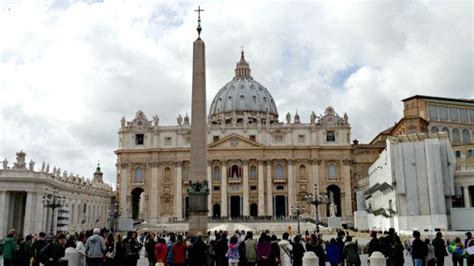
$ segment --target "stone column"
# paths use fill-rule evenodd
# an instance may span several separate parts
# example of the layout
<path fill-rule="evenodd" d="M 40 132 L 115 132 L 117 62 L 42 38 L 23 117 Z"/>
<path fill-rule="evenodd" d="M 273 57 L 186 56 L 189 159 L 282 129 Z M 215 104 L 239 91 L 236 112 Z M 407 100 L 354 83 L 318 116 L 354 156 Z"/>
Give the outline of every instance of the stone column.
<path fill-rule="evenodd" d="M 6 191 L 0 191 L 0 213 L 5 214 L 7 213 L 6 204 Z M 9 229 L 5 229 L 7 225 L 6 224 L 6 216 L 8 215 L 3 215 L 1 216 L 0 217 L 0 233 L 3 237 L 4 236 L 8 233 L 6 231 Z"/>
<path fill-rule="evenodd" d="M 469 191 L 469 186 L 463 186 L 463 191 L 464 203 L 464 207 L 466 208 L 470 208 L 471 206 Z"/>
<path fill-rule="evenodd" d="M 208 161 L 207 170 L 207 178 L 210 194 L 208 197 L 208 201 L 207 203 L 209 212 L 208 213 L 208 217 L 212 217 L 212 180 L 212 168 L 211 170 L 212 165 L 212 161 Z"/>
<path fill-rule="evenodd" d="M 121 215 L 120 218 L 129 218 L 128 215 L 128 205 L 127 201 L 128 191 L 128 184 L 130 176 L 130 168 L 129 170 L 130 165 L 127 163 L 123 163 L 120 165 L 122 168 L 121 172 L 120 189 L 120 196 L 119 203 L 120 211 Z"/>
<path fill-rule="evenodd" d="M 263 161 L 258 161 L 258 216 L 263 216 L 265 215 L 264 200 L 265 199 L 264 196 L 265 191 L 264 186 L 264 176 Z"/>
<path fill-rule="evenodd" d="M 243 216 L 249 216 L 249 180 L 248 171 L 249 169 L 248 165 L 248 161 L 244 161 L 243 166 Z"/>
<path fill-rule="evenodd" d="M 155 161 L 154 161 L 149 164 L 151 167 L 151 187 L 149 191 L 148 189 L 148 193 L 150 198 L 150 204 L 149 202 L 150 210 L 150 216 L 149 223 L 154 224 L 158 223 L 158 218 L 160 215 L 158 212 L 159 208 L 158 203 L 159 205 L 159 192 L 158 183 L 161 183 L 159 179 L 160 174 L 159 173 L 160 169 L 159 166 L 159 162 Z"/>
<path fill-rule="evenodd" d="M 272 192 L 273 188 L 272 175 L 272 162 L 271 160 L 267 160 L 267 213 L 265 213 L 269 216 L 273 216 L 273 197 Z"/>
<path fill-rule="evenodd" d="M 292 206 L 295 206 L 294 183 L 294 170 L 293 163 L 292 159 L 287 161 L 288 165 L 288 201 L 287 212 L 290 216 L 292 212 L 291 209 Z"/>
<path fill-rule="evenodd" d="M 183 186 L 182 185 L 182 162 L 177 162 L 176 165 L 176 191 L 175 196 L 176 194 L 175 203 L 175 215 L 178 219 L 182 219 L 183 218 L 182 209 L 182 204 L 183 200 L 182 193 Z"/>
<path fill-rule="evenodd" d="M 321 160 L 316 159 L 312 159 L 311 162 L 311 172 L 312 174 L 310 178 L 310 187 L 309 187 L 307 192 L 312 193 L 314 193 L 314 185 L 317 185 L 319 190 L 320 180 L 320 170 Z M 310 213 L 311 217 L 315 217 L 316 214 L 314 209 L 311 206 L 310 211 Z"/>
<path fill-rule="evenodd" d="M 221 217 L 226 217 L 228 216 L 228 212 L 227 193 L 227 163 L 226 161 L 222 161 L 221 172 Z"/>
<path fill-rule="evenodd" d="M 25 207 L 24 226 L 23 231 L 25 235 L 28 234 L 35 232 L 34 229 L 34 223 L 37 216 L 36 215 L 36 209 L 35 204 L 36 196 L 34 192 L 27 192 L 26 203 Z"/>

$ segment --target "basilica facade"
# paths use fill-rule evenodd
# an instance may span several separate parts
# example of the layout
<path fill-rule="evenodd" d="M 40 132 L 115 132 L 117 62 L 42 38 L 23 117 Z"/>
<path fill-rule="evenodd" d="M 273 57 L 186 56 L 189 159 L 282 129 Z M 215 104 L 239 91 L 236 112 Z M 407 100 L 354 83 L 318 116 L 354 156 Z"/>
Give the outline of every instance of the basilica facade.
<path fill-rule="evenodd" d="M 242 52 L 240 60 L 236 65 L 234 77 L 218 91 L 210 105 L 207 123 L 207 177 L 210 193 L 208 200 L 208 216 L 218 219 L 272 219 L 293 216 L 292 207 L 304 207 L 303 217 L 315 217 L 315 208 L 304 201 L 307 193 L 326 195 L 336 206 L 336 215 L 349 224 L 353 221 L 353 198 L 351 185 L 353 144 L 351 145 L 351 129 L 347 114 L 340 115 L 331 107 L 327 107 L 323 114 L 317 115 L 312 111 L 309 121 L 301 121 L 299 115 L 286 114 L 284 121 L 280 120 L 278 110 L 270 91 L 252 77 L 250 67 Z M 187 190 L 190 174 L 190 136 L 191 132 L 190 117 L 178 115 L 176 125 L 160 125 L 158 115 L 150 119 L 139 110 L 131 121 L 122 117 L 119 133 L 119 146 L 117 150 L 117 190 L 121 218 L 131 218 L 152 224 L 174 220 L 186 220 L 189 201 Z M 329 208 L 321 204 L 319 212 L 324 223 L 329 215 Z"/>

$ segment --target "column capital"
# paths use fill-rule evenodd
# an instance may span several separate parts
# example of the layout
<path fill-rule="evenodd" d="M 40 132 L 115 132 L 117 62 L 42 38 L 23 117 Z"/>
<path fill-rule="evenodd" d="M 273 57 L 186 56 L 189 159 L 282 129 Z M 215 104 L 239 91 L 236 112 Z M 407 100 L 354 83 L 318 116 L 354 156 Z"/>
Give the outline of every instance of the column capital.
<path fill-rule="evenodd" d="M 213 161 L 214 160 L 208 160 L 207 163 L 208 166 L 211 166 Z"/>
<path fill-rule="evenodd" d="M 317 165 L 321 165 L 322 161 L 323 160 L 319 159 L 314 158 L 310 160 L 311 164 Z"/>
<path fill-rule="evenodd" d="M 242 160 L 243 167 L 244 166 L 248 166 L 249 164 L 249 160 Z"/>
<path fill-rule="evenodd" d="M 294 161 L 295 160 L 289 159 L 287 160 L 286 160 L 288 165 L 293 165 Z"/>
<path fill-rule="evenodd" d="M 183 162 L 181 161 L 176 161 L 175 163 L 174 161 L 174 166 L 178 167 L 182 167 L 183 166 Z"/>
<path fill-rule="evenodd" d="M 343 164 L 347 166 L 348 165 L 352 165 L 352 160 L 348 159 L 345 159 L 341 162 L 343 162 Z"/>
<path fill-rule="evenodd" d="M 220 161 L 222 165 L 222 166 L 226 166 L 228 162 L 227 160 L 220 160 Z"/>
<path fill-rule="evenodd" d="M 271 159 L 267 159 L 265 160 L 267 164 L 267 165 L 271 165 L 273 160 Z"/>
<path fill-rule="evenodd" d="M 148 164 L 149 166 L 154 167 L 159 167 L 160 166 L 160 162 L 158 161 L 150 161 Z"/>
<path fill-rule="evenodd" d="M 120 164 L 121 168 L 128 168 L 130 164 L 126 162 Z"/>

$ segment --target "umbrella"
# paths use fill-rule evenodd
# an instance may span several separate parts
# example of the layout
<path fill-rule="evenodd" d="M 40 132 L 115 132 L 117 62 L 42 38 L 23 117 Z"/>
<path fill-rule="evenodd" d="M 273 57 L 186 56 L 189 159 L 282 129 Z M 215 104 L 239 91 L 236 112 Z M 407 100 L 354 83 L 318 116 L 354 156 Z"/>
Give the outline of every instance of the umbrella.
<path fill-rule="evenodd" d="M 249 227 L 249 226 L 238 223 L 224 223 L 226 224 L 221 224 L 217 226 L 215 226 L 209 229 L 209 231 L 213 232 L 216 231 L 227 231 L 230 235 L 230 233 L 234 233 L 236 230 L 249 232 L 248 231 L 254 232 L 256 230 L 253 228 Z"/>

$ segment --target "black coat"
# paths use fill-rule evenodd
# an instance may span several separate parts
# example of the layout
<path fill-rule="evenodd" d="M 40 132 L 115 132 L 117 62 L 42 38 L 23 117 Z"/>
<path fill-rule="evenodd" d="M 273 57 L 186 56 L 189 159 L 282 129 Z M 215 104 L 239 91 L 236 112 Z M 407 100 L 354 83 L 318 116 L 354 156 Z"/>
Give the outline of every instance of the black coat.
<path fill-rule="evenodd" d="M 412 244 L 412 258 L 415 259 L 423 259 L 427 256 L 428 252 L 428 248 L 426 244 L 422 240 L 418 239 L 415 239 Z"/>

